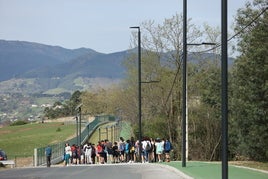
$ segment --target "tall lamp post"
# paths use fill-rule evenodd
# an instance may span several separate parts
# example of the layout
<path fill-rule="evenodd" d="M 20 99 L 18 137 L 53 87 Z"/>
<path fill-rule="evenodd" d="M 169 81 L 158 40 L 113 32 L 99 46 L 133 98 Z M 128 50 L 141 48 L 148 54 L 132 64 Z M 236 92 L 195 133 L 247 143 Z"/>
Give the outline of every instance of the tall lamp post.
<path fill-rule="evenodd" d="M 186 99 L 187 91 L 187 79 L 186 81 L 187 73 L 187 69 L 186 71 L 187 65 L 187 0 L 183 0 L 183 67 L 182 65 L 183 71 L 183 90 L 182 97 L 183 95 L 182 106 L 182 167 L 186 167 L 186 117 L 187 107 L 186 109 L 187 103 L 187 97 Z"/>
<path fill-rule="evenodd" d="M 76 144 L 77 146 L 79 142 L 78 137 L 79 137 L 78 132 L 78 116 L 77 114 L 75 118 L 76 120 Z"/>
<path fill-rule="evenodd" d="M 139 125 L 139 158 L 141 162 L 141 158 L 142 144 L 141 146 L 142 135 L 141 118 L 142 114 L 141 113 L 141 36 L 140 27 L 138 26 L 132 26 L 134 27 L 129 27 L 133 29 L 138 29 L 138 111 L 139 115 L 138 113 Z"/>
<path fill-rule="evenodd" d="M 78 116 L 79 122 L 79 138 L 78 145 L 81 146 L 81 115 L 82 117 L 81 112 L 81 107 L 83 104 L 82 103 L 78 105 L 75 109 L 78 113 L 77 118 Z"/>
<path fill-rule="evenodd" d="M 222 1 L 221 8 L 222 6 L 221 15 L 221 42 L 222 46 L 221 51 L 221 81 L 222 79 L 221 85 L 222 87 L 221 96 L 222 122 L 222 179 L 228 179 L 228 47 L 228 40 L 227 19 L 227 11 L 228 7 L 227 4 L 227 0 L 222 0 L 221 3 Z"/>

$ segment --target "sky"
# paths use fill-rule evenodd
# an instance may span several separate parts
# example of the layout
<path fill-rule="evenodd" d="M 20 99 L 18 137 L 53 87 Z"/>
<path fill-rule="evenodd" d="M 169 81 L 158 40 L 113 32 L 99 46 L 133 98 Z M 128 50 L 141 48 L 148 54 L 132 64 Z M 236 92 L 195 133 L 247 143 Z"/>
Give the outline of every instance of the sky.
<path fill-rule="evenodd" d="M 83 47 L 92 49 L 104 53 L 112 53 L 126 50 L 130 48 L 131 31 L 130 26 L 139 26 L 143 21 L 153 20 L 160 25 L 165 20 L 177 14 L 182 14 L 183 0 L 0 0 L 0 39 L 5 40 L 14 40 L 34 42 L 40 43 L 48 45 L 59 46 L 69 49 L 75 49 Z M 192 18 L 192 22 L 198 25 L 206 23 L 214 27 L 221 25 L 221 0 L 187 0 L 187 17 Z M 245 2 L 250 0 L 228 0 L 228 20 L 229 28 L 233 24 L 237 9 L 245 7 Z"/>

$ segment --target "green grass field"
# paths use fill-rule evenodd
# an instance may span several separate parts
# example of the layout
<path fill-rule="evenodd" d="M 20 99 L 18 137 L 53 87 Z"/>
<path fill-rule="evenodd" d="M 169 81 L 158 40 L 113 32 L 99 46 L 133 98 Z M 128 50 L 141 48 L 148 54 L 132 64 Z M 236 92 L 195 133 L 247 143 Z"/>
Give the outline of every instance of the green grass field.
<path fill-rule="evenodd" d="M 44 147 L 48 144 L 52 144 L 61 142 L 76 136 L 76 125 L 65 125 L 61 122 L 53 122 L 51 123 L 35 123 L 23 125 L 15 126 L 9 126 L 0 128 L 0 149 L 3 149 L 7 154 L 9 159 L 12 159 L 16 157 L 26 157 L 33 156 L 34 148 Z M 127 139 L 129 138 L 130 125 L 123 123 L 122 129 L 119 135 L 123 137 Z M 97 144 L 99 138 L 97 129 L 90 139 L 90 142 Z M 103 129 L 107 126 L 114 124 L 112 123 L 109 123 L 101 126 Z M 105 137 L 101 138 L 105 140 Z"/>
<path fill-rule="evenodd" d="M 11 126 L 0 128 L 0 148 L 4 150 L 7 154 L 10 160 L 16 156 L 33 156 L 34 148 L 44 147 L 48 144 L 57 143 L 65 140 L 75 135 L 76 131 L 76 125 L 65 125 L 59 122 L 53 123 L 37 123 L 29 124 L 18 126 Z"/>

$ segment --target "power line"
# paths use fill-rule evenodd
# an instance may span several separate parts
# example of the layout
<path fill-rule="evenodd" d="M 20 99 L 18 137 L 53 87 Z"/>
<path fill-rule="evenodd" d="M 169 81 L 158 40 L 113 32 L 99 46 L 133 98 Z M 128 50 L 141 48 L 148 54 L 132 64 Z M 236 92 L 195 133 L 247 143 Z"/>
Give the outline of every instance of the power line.
<path fill-rule="evenodd" d="M 263 11 L 259 14 L 250 22 L 243 28 L 227 40 L 228 42 L 240 34 L 247 28 L 253 24 L 255 22 L 256 22 L 259 17 L 265 13 L 268 8 L 267 6 L 264 10 L 261 10 Z M 221 46 L 221 44 L 216 44 L 215 46 L 207 50 L 196 52 L 194 53 L 205 53 L 213 50 Z"/>
<path fill-rule="evenodd" d="M 227 40 L 228 42 L 240 34 L 247 28 L 252 24 L 257 21 L 258 18 L 265 13 L 268 8 L 267 6 L 264 10 L 261 10 L 263 11 L 259 14 L 250 22 L 243 28 Z M 177 71 L 173 80 L 172 85 L 172 86 L 166 99 L 165 104 L 166 105 L 170 97 L 174 87 L 176 79 L 177 79 L 179 73 L 179 69 L 177 69 Z M 216 44 L 215 46 L 207 50 L 196 52 L 194 53 L 203 53 L 211 51 L 221 46 L 221 44 Z"/>

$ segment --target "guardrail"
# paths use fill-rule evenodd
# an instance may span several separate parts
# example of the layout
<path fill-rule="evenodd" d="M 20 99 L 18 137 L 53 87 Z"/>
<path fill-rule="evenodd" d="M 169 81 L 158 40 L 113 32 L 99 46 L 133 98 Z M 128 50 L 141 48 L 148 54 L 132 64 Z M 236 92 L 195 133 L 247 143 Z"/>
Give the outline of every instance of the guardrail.
<path fill-rule="evenodd" d="M 84 128 L 82 132 L 81 130 L 81 143 L 82 145 L 86 143 L 88 139 L 100 125 L 111 122 L 116 122 L 117 120 L 114 116 L 106 115 L 102 115 L 100 116 L 95 116 L 95 118 L 92 122 L 88 123 L 86 123 Z M 75 137 L 67 141 L 62 142 L 55 144 L 50 145 L 50 146 L 52 149 L 52 155 L 51 162 L 52 164 L 56 164 L 62 161 L 63 161 L 64 152 L 65 144 L 66 143 L 72 144 L 76 144 L 77 142 L 77 137 Z M 39 166 L 46 165 L 45 147 L 40 147 L 42 148 L 35 148 L 34 151 L 34 166 Z"/>

